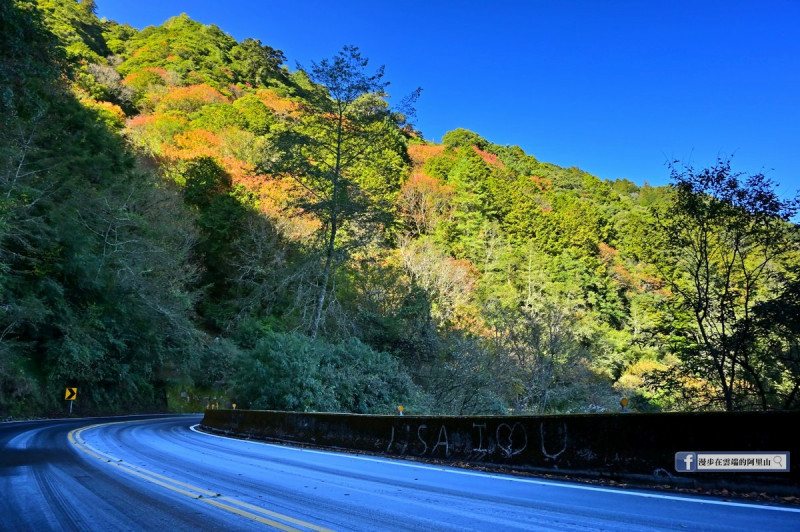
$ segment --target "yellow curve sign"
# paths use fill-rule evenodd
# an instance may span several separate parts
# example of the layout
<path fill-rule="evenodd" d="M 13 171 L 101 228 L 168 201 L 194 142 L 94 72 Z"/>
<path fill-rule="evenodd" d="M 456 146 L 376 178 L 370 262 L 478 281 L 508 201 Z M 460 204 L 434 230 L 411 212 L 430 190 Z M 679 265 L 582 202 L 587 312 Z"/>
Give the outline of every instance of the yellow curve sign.
<path fill-rule="evenodd" d="M 76 399 L 77 395 L 78 388 L 66 388 L 65 396 L 65 400 L 69 400 L 71 401 Z"/>

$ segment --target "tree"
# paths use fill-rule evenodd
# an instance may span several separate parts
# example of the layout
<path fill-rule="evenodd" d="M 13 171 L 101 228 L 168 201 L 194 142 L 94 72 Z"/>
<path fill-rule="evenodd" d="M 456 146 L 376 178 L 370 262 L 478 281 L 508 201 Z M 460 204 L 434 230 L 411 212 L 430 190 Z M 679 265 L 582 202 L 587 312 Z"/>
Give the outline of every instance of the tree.
<path fill-rule="evenodd" d="M 278 169 L 294 177 L 306 189 L 308 200 L 303 206 L 306 211 L 315 214 L 322 224 L 322 248 L 323 262 L 309 330 L 312 337 L 317 337 L 331 285 L 331 277 L 342 257 L 343 250 L 341 232 L 346 226 L 378 221 L 388 212 L 406 165 L 403 158 L 405 143 L 399 129 L 403 117 L 391 111 L 384 99 L 387 82 L 383 81 L 383 66 L 370 76 L 366 70 L 368 62 L 354 46 L 346 46 L 333 58 L 313 63 L 308 76 L 315 84 L 308 97 L 311 105 L 306 106 L 300 118 L 287 129 L 275 135 L 277 143 L 282 149 Z"/>
<path fill-rule="evenodd" d="M 798 249 L 798 227 L 789 221 L 797 211 L 800 199 L 783 200 L 775 191 L 773 183 L 762 174 L 744 176 L 731 170 L 730 161 L 720 159 L 715 166 L 699 171 L 689 167 L 680 170 L 672 168 L 672 201 L 666 207 L 655 211 L 654 231 L 659 236 L 653 246 L 664 254 L 655 260 L 673 293 L 673 316 L 679 332 L 677 342 L 681 364 L 677 371 L 681 377 L 706 380 L 716 396 L 708 399 L 721 402 L 727 411 L 757 406 L 766 410 L 770 405 L 771 390 L 776 384 L 770 364 L 765 363 L 765 352 L 759 339 L 755 310 L 780 297 L 782 263 Z"/>
<path fill-rule="evenodd" d="M 769 374 L 773 386 L 769 397 L 770 401 L 776 408 L 787 409 L 800 409 L 800 275 L 796 265 L 791 273 L 793 279 L 786 284 L 776 298 L 758 305 L 754 310 L 756 333 L 763 355 L 761 360 Z"/>
<path fill-rule="evenodd" d="M 570 315 L 570 310 L 566 304 L 553 302 L 544 294 L 539 293 L 535 301 L 530 298 L 509 308 L 496 301 L 489 302 L 486 309 L 487 320 L 493 329 L 493 339 L 495 350 L 511 363 L 504 373 L 508 381 L 508 393 L 515 409 L 519 411 L 543 413 L 564 405 L 559 403 L 574 380 L 575 369 L 586 356 L 574 331 L 577 327 Z"/>
<path fill-rule="evenodd" d="M 479 135 L 469 130 L 461 128 L 457 128 L 444 134 L 442 138 L 442 143 L 446 146 L 456 148 L 465 148 L 470 149 L 475 146 L 481 149 L 486 149 L 489 144 L 486 140 Z"/>
<path fill-rule="evenodd" d="M 269 79 L 278 76 L 280 72 L 280 65 L 286 60 L 283 52 L 262 44 L 259 39 L 247 38 L 232 48 L 230 54 L 234 62 L 233 66 L 240 79 L 254 85 L 265 85 Z"/>

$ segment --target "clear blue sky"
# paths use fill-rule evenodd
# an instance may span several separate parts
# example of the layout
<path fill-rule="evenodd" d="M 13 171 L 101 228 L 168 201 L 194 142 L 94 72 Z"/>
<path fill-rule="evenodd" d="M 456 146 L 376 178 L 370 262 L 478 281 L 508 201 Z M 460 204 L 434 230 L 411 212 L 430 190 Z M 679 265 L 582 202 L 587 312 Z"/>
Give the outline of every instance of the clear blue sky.
<path fill-rule="evenodd" d="M 254 37 L 285 52 L 290 68 L 334 55 L 344 44 L 356 44 L 375 66 L 385 64 L 392 95 L 398 99 L 420 85 L 423 89 L 416 124 L 426 138 L 439 141 L 445 132 L 461 126 L 500 144 L 517 144 L 541 160 L 581 168 L 605 179 L 627 178 L 637 183 L 665 184 L 668 180 L 667 159 L 679 159 L 701 168 L 714 162 L 717 156 L 734 154 L 734 169 L 746 172 L 764 171 L 781 185 L 778 189 L 786 198 L 800 188 L 800 0 L 546 1 L 458 1 L 394 2 L 375 0 L 342 1 L 196 0 L 98 0 L 98 15 L 142 29 L 184 12 L 197 21 L 215 24 L 238 40 Z"/>

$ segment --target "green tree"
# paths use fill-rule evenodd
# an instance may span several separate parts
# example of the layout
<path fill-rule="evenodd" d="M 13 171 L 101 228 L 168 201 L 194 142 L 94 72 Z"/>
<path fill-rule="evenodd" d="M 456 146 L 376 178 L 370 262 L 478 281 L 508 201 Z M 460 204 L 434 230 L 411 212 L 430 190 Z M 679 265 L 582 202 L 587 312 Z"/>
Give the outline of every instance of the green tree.
<path fill-rule="evenodd" d="M 448 175 L 448 184 L 453 186 L 454 192 L 451 202 L 453 209 L 448 221 L 442 227 L 444 233 L 443 237 L 456 257 L 469 259 L 477 262 L 481 256 L 484 249 L 483 239 L 495 211 L 490 191 L 490 182 L 493 178 L 492 170 L 470 146 L 462 152 Z"/>
<path fill-rule="evenodd" d="M 203 274 L 200 279 L 201 286 L 205 286 L 206 294 L 200 309 L 202 314 L 220 328 L 230 319 L 231 291 L 232 266 L 238 261 L 236 245 L 249 214 L 248 209 L 237 195 L 230 177 L 220 165 L 211 157 L 200 157 L 187 162 L 181 170 L 181 178 L 185 180 L 184 193 L 184 201 L 196 214 L 195 222 L 200 236 L 193 250 L 197 262 L 203 266 Z"/>
<path fill-rule="evenodd" d="M 405 144 L 398 127 L 402 118 L 390 110 L 384 99 L 387 82 L 383 81 L 383 66 L 371 75 L 366 70 L 368 62 L 354 46 L 346 46 L 335 57 L 312 64 L 308 77 L 316 84 L 309 95 L 310 104 L 298 121 L 276 136 L 278 145 L 283 149 L 277 167 L 296 178 L 306 190 L 310 199 L 303 207 L 318 217 L 323 226 L 322 266 L 309 329 L 312 338 L 319 332 L 331 286 L 332 275 L 343 258 L 344 249 L 340 231 L 349 224 L 375 222 L 388 212 L 404 171 L 403 155 Z"/>
<path fill-rule="evenodd" d="M 234 101 L 233 108 L 237 110 L 245 124 L 245 129 L 257 135 L 263 135 L 269 132 L 270 127 L 276 123 L 277 119 L 274 112 L 268 108 L 253 94 L 248 94 Z"/>
<path fill-rule="evenodd" d="M 791 280 L 786 282 L 780 293 L 775 298 L 754 307 L 755 336 L 761 355 L 762 370 L 767 374 L 770 382 L 774 384 L 769 391 L 769 403 L 778 409 L 800 409 L 800 276 L 796 266 L 789 271 Z"/>
<path fill-rule="evenodd" d="M 705 379 L 711 386 L 713 402 L 719 401 L 727 411 L 755 407 L 768 409 L 771 390 L 776 384 L 759 342 L 755 309 L 762 308 L 779 295 L 781 263 L 798 250 L 798 227 L 790 221 L 800 205 L 798 198 L 784 200 L 775 192 L 773 183 L 762 174 L 746 176 L 732 171 L 729 161 L 720 159 L 715 166 L 699 171 L 692 168 L 672 169 L 672 201 L 666 208 L 656 211 L 653 229 L 657 237 L 652 246 L 663 254 L 654 258 L 673 292 L 673 314 L 678 332 L 680 365 L 675 371 L 684 376 Z"/>
<path fill-rule="evenodd" d="M 233 69 L 238 75 L 239 80 L 258 86 L 263 85 L 280 74 L 280 66 L 285 60 L 285 56 L 281 51 L 262 44 L 259 39 L 247 38 L 231 49 L 230 56 L 233 62 Z"/>
<path fill-rule="evenodd" d="M 484 150 L 488 147 L 489 143 L 483 138 L 477 134 L 469 130 L 460 128 L 444 133 L 442 139 L 442 143 L 446 146 L 454 148 L 463 148 L 470 149 L 474 146 Z"/>

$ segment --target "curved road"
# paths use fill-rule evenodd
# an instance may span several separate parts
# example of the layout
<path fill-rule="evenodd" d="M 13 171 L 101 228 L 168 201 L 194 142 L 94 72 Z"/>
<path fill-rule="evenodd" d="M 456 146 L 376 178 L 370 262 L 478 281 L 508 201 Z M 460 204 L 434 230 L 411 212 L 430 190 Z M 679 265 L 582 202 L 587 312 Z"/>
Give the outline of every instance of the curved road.
<path fill-rule="evenodd" d="M 489 474 L 380 458 L 302 449 L 217 437 L 192 430 L 202 416 L 156 417 L 142 417 L 1 423 L 0 431 L 0 530 L 247 530 L 275 528 L 285 530 L 680 530 L 800 530 L 799 509 L 726 502 L 718 499 L 609 488 Z"/>

